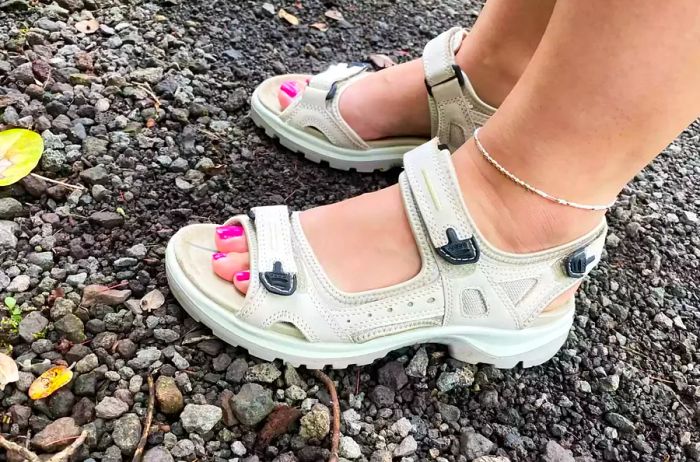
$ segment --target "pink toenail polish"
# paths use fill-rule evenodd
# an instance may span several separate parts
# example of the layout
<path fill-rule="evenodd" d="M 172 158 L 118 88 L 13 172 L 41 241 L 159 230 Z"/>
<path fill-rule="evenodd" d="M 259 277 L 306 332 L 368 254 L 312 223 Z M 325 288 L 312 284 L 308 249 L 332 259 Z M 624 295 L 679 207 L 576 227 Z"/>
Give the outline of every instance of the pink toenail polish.
<path fill-rule="evenodd" d="M 290 98 L 295 98 L 297 95 L 299 90 L 295 81 L 285 81 L 280 87 L 281 91 L 282 91 L 287 94 Z"/>
<path fill-rule="evenodd" d="M 226 240 L 234 237 L 238 237 L 244 235 L 244 231 L 243 227 L 236 225 L 231 226 L 221 226 L 216 229 L 217 236 L 222 240 Z"/>
<path fill-rule="evenodd" d="M 218 260 L 226 257 L 228 255 L 225 253 L 221 252 L 217 252 L 212 255 L 212 259 L 214 260 Z"/>
<path fill-rule="evenodd" d="M 243 281 L 247 281 L 250 279 L 250 275 L 249 271 L 243 271 L 235 274 L 235 277 L 236 281 L 242 282 Z"/>

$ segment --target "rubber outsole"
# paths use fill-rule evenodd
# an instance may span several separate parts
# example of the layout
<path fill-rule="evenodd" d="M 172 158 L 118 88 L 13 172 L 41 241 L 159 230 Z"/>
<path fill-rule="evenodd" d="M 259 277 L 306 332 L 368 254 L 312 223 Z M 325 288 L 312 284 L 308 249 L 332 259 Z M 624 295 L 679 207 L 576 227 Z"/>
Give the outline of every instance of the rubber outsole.
<path fill-rule="evenodd" d="M 173 243 L 177 237 L 177 233 L 169 243 L 166 253 L 166 272 L 172 293 L 191 317 L 210 328 L 215 335 L 229 344 L 245 348 L 252 355 L 268 361 L 282 360 L 295 367 L 304 366 L 315 369 L 321 369 L 327 366 L 340 369 L 353 365 L 365 365 L 384 357 L 390 352 L 407 346 L 424 343 L 438 343 L 447 345 L 450 354 L 456 359 L 473 364 L 481 363 L 490 364 L 498 368 L 512 368 L 522 363 L 523 367 L 531 367 L 544 363 L 556 354 L 567 339 L 573 320 L 574 309 L 572 305 L 563 315 L 544 326 L 531 327 L 520 330 L 511 330 L 466 326 L 447 326 L 417 329 L 360 343 L 337 343 L 323 342 L 315 343 L 266 329 L 260 329 L 237 318 L 232 311 L 213 302 L 188 279 L 177 261 Z"/>
<path fill-rule="evenodd" d="M 336 146 L 321 138 L 289 126 L 265 106 L 255 90 L 251 99 L 251 106 L 250 117 L 256 125 L 264 130 L 267 136 L 278 139 L 281 145 L 315 163 L 327 163 L 331 168 L 346 171 L 352 170 L 368 173 L 379 171 L 386 171 L 403 165 L 403 154 L 419 145 L 410 145 L 380 148 L 372 149 L 376 153 L 359 151 Z"/>

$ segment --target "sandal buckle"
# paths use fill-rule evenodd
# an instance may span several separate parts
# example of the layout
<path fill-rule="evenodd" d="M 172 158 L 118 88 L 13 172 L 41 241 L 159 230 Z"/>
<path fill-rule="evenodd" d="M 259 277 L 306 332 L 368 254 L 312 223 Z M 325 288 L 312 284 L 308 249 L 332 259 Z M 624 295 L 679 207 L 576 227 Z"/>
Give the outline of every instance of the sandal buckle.
<path fill-rule="evenodd" d="M 283 296 L 290 296 L 296 291 L 297 283 L 296 274 L 283 271 L 282 263 L 279 261 L 274 262 L 272 271 L 262 272 L 259 274 L 260 280 L 263 285 L 269 292 Z"/>
<path fill-rule="evenodd" d="M 446 79 L 431 86 L 425 78 L 424 82 L 427 89 L 428 93 L 431 97 L 433 96 L 432 89 L 434 87 L 448 82 L 452 80 L 457 79 L 461 88 L 465 87 L 465 81 L 463 73 L 461 69 L 456 63 L 451 66 L 454 73 L 454 75 Z"/>
<path fill-rule="evenodd" d="M 480 255 L 478 244 L 473 236 L 466 239 L 459 239 L 459 238 L 454 228 L 448 228 L 446 232 L 449 243 L 436 249 L 437 253 L 445 260 L 452 264 L 459 265 L 476 263 L 479 259 Z"/>
<path fill-rule="evenodd" d="M 566 273 L 569 277 L 576 278 L 582 278 L 587 274 L 588 266 L 595 260 L 595 256 L 593 255 L 588 256 L 585 248 L 576 251 L 567 257 L 564 264 Z"/>

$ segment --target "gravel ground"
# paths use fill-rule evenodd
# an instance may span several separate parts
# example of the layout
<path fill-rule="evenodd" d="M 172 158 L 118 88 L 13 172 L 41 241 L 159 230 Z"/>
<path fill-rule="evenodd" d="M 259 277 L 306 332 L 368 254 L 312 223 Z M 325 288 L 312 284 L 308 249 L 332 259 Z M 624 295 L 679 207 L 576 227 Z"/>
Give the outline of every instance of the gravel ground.
<path fill-rule="evenodd" d="M 77 192 L 32 178 L 0 191 L 0 296 L 13 295 L 24 313 L 18 326 L 2 311 L 0 339 L 21 365 L 20 380 L 0 391 L 1 433 L 23 444 L 29 433 L 35 451 L 57 451 L 84 429 L 89 435 L 74 460 L 131 461 L 146 412 L 149 372 L 156 380 L 157 406 L 145 461 L 316 461 L 328 457 L 329 397 L 309 372 L 260 361 L 211 337 L 208 331 L 188 318 L 168 293 L 162 257 L 169 237 L 187 223 L 220 221 L 253 205 L 285 203 L 297 209 L 328 203 L 391 184 L 397 175 L 342 173 L 299 159 L 266 138 L 247 118 L 249 97 L 255 85 L 267 76 L 295 70 L 321 71 L 329 62 L 366 60 L 371 53 L 387 53 L 399 62 L 419 55 L 425 41 L 453 24 L 471 23 L 478 13 L 478 3 L 453 1 L 398 5 L 388 1 L 364 2 L 306 1 L 282 5 L 302 21 L 294 28 L 256 2 L 163 0 L 157 3 L 98 0 L 58 0 L 58 5 L 24 0 L 0 0 L 0 128 L 18 126 L 42 132 L 47 149 L 37 172 L 87 187 Z M 450 360 L 441 346 L 406 348 L 371 366 L 333 372 L 343 408 L 341 456 L 357 461 L 663 461 L 700 460 L 700 357 L 697 334 L 700 330 L 700 244 L 698 218 L 700 211 L 700 125 L 694 124 L 628 186 L 610 215 L 611 232 L 604 261 L 580 290 L 578 316 L 566 347 L 543 367 L 503 371 Z M 74 381 L 47 399 L 31 401 L 26 392 L 31 381 L 52 364 L 76 364 Z M 276 405 L 286 403 L 301 410 L 303 418 L 270 443 L 255 441 L 263 421 Z M 91 35 L 78 32 L 75 23 L 95 17 L 100 29 Z M 138 302 L 153 289 L 166 295 L 166 304 Z M 343 11 L 343 22 L 323 16 L 331 6 Z M 325 33 L 307 26 L 320 20 L 331 26 Z"/>

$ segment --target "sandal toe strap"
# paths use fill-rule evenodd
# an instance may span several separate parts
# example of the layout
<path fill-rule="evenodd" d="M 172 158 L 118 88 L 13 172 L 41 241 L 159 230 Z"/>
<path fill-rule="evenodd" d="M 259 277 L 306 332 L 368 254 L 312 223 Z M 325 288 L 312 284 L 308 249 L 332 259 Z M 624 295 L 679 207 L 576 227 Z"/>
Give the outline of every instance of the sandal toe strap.
<path fill-rule="evenodd" d="M 287 206 L 275 206 L 257 207 L 252 209 L 254 219 L 257 242 L 257 267 L 260 282 L 267 291 L 276 295 L 289 296 L 295 292 L 297 287 L 297 270 L 292 243 L 292 234 L 289 216 L 289 211 Z"/>

